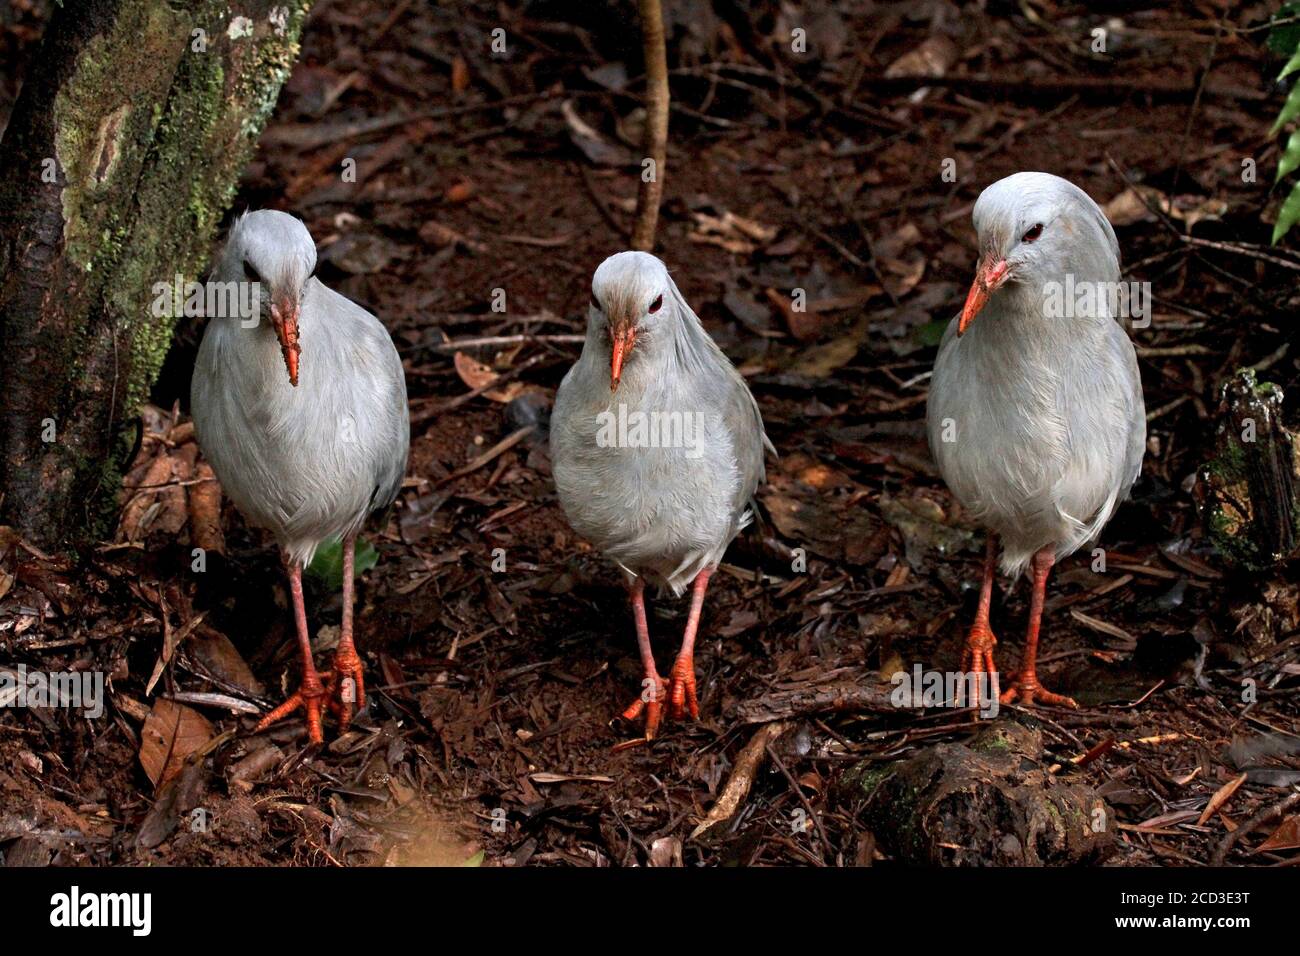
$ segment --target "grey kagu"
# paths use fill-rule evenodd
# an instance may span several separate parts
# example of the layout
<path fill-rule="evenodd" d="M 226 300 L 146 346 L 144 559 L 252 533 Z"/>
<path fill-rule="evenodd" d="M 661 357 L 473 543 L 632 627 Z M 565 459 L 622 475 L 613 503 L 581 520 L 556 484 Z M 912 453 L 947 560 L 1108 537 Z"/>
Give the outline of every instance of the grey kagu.
<path fill-rule="evenodd" d="M 551 426 L 551 456 L 559 500 L 573 528 L 622 569 L 627 579 L 644 675 L 643 694 L 623 713 L 630 721 L 644 713 L 646 738 L 653 738 L 666 711 L 676 718 L 699 716 L 693 652 L 706 586 L 731 541 L 750 520 L 753 494 L 764 477 L 764 452 L 771 449 L 757 405 L 742 377 L 704 329 L 660 260 L 645 252 L 621 252 L 605 260 L 594 273 L 583 351 L 558 388 Z M 690 584 L 693 595 L 682 644 L 667 682 L 659 675 L 650 644 L 644 600 L 646 582 L 681 594 Z M 603 442 L 610 418 L 691 416 L 698 426 L 697 444 Z"/>
<path fill-rule="evenodd" d="M 1047 575 L 1055 562 L 1096 539 L 1138 477 L 1145 448 L 1146 418 L 1137 358 L 1128 334 L 1110 310 L 1106 290 L 1120 283 L 1119 248 L 1113 229 L 1098 205 L 1076 185 L 1047 173 L 1020 172 L 988 186 L 977 200 L 973 214 L 980 250 L 977 273 L 961 315 L 950 323 L 941 342 L 931 381 L 927 417 L 930 448 L 945 482 L 971 517 L 990 531 L 979 608 L 963 652 L 962 670 L 995 673 L 988 613 L 1000 539 L 1002 571 L 1016 577 L 1031 568 L 1033 585 L 1023 662 L 1014 684 L 1002 694 L 1002 700 L 1076 705 L 1072 699 L 1043 690 L 1036 675 L 1036 651 Z M 1062 316 L 1047 303 L 1068 278 L 1073 288 L 1092 288 L 1094 307 Z"/>
<path fill-rule="evenodd" d="M 331 707 L 346 729 L 355 707 L 365 706 L 364 678 L 353 640 L 353 551 L 355 539 L 369 515 L 394 501 L 405 474 L 409 445 L 407 393 L 402 362 L 386 329 L 375 316 L 314 278 L 317 253 L 310 233 L 299 219 L 278 211 L 258 210 L 241 216 L 232 228 L 212 278 L 222 282 L 257 282 L 260 286 L 259 321 L 247 322 L 237 316 L 211 316 L 202 341 L 192 379 L 191 404 L 199 444 L 227 494 L 251 524 L 269 529 L 281 548 L 289 579 L 303 672 L 302 688 L 261 722 L 259 730 L 302 706 L 313 743 L 322 741 L 322 708 Z M 322 678 L 313 664 L 300 576 L 322 542 L 342 539 L 344 604 L 341 632 L 332 670 Z"/>

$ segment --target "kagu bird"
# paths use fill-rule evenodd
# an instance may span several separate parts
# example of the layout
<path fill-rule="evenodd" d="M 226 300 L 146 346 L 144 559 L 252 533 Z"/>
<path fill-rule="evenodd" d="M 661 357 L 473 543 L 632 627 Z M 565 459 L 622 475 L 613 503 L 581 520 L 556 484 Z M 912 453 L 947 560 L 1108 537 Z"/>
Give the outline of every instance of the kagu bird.
<path fill-rule="evenodd" d="M 234 223 L 211 282 L 257 283 L 259 315 L 253 321 L 228 314 L 209 318 L 192 379 L 191 406 L 200 445 L 226 492 L 250 523 L 268 529 L 279 543 L 288 574 L 303 672 L 301 689 L 260 723 L 259 731 L 302 706 L 312 742 L 322 741 L 322 705 L 335 710 L 344 729 L 365 702 L 363 671 L 353 640 L 353 553 L 355 538 L 369 515 L 394 501 L 405 473 L 409 443 L 408 411 L 403 367 L 388 332 L 376 317 L 315 279 L 316 247 L 305 225 L 294 216 L 264 209 L 245 214 Z M 323 682 L 313 663 L 302 590 L 301 573 L 323 541 L 341 537 L 344 557 L 342 627 L 333 667 Z"/>
<path fill-rule="evenodd" d="M 643 695 L 623 713 L 630 721 L 644 712 L 646 737 L 653 738 L 664 715 L 665 700 L 673 717 L 698 716 L 693 650 L 707 583 L 730 542 L 749 521 L 752 496 L 764 476 L 764 448 L 770 449 L 758 407 L 743 379 L 701 325 L 659 259 L 644 252 L 623 252 L 606 259 L 594 273 L 586 339 L 581 355 L 558 388 L 551 424 L 551 456 L 559 500 L 573 528 L 622 568 L 627 577 L 645 680 Z M 682 645 L 666 683 L 658 673 L 650 643 L 644 599 L 646 581 L 681 594 L 690 583 L 693 593 Z"/>
<path fill-rule="evenodd" d="M 994 183 L 982 192 L 972 212 L 981 252 L 976 276 L 961 314 L 945 331 L 934 367 L 927 414 L 930 448 L 945 482 L 970 515 L 990 531 L 980 603 L 963 652 L 962 670 L 995 674 L 988 614 L 999 539 L 1002 571 L 1013 576 L 1032 569 L 1032 593 L 1022 666 L 1002 700 L 1076 705 L 1073 700 L 1047 691 L 1037 682 L 1036 654 L 1046 582 L 1052 564 L 1096 538 L 1138 477 L 1145 445 L 1145 409 L 1134 347 L 1110 306 L 1120 278 L 1118 240 L 1101 210 L 1086 193 L 1064 179 L 1040 172 L 1022 172 Z M 1089 291 L 1078 307 L 1062 298 L 1062 289 Z"/>

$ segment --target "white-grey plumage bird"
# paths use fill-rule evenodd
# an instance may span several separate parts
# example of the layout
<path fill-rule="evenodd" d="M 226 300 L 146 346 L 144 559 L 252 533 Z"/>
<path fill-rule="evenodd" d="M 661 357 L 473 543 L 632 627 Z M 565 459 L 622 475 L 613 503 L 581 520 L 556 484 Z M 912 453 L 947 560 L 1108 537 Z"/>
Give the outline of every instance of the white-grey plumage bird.
<path fill-rule="evenodd" d="M 210 282 L 257 284 L 257 320 L 233 314 L 211 316 L 200 347 L 191 385 L 192 412 L 200 445 L 230 499 L 252 524 L 268 529 L 281 547 L 288 574 L 303 668 L 302 688 L 261 722 L 260 729 L 303 706 L 312 742 L 322 741 L 322 705 L 337 711 L 343 728 L 365 703 L 363 671 L 352 637 L 354 540 L 369 515 L 394 501 L 405 473 L 409 443 L 408 410 L 403 366 L 388 332 L 375 316 L 314 278 L 317 253 L 309 231 L 299 219 L 275 210 L 247 212 L 234 223 Z M 300 575 L 322 542 L 342 538 L 344 603 L 341 634 L 332 669 L 323 682 L 312 661 Z"/>
<path fill-rule="evenodd" d="M 999 537 L 1003 572 L 1015 576 L 1032 567 L 1033 587 L 1023 662 L 1015 683 L 1001 698 L 1075 705 L 1071 699 L 1043 690 L 1036 675 L 1036 651 L 1046 580 L 1053 563 L 1095 539 L 1137 479 L 1145 446 L 1145 410 L 1135 350 L 1112 307 L 1120 278 L 1118 243 L 1111 225 L 1093 199 L 1070 182 L 1042 172 L 1021 172 L 989 185 L 978 198 L 972 214 L 981 253 L 977 273 L 960 317 L 952 321 L 941 342 L 931 382 L 927 417 L 930 448 L 945 482 L 971 516 L 990 531 L 981 599 L 963 654 L 962 670 L 995 675 L 988 615 Z"/>
<path fill-rule="evenodd" d="M 653 738 L 667 706 L 673 717 L 699 716 L 692 654 L 707 582 L 730 542 L 750 520 L 752 495 L 764 476 L 764 450 L 770 448 L 757 405 L 745 382 L 700 323 L 659 259 L 643 252 L 621 252 L 605 260 L 594 273 L 586 337 L 582 353 L 559 387 L 551 422 L 551 457 L 560 502 L 573 528 L 622 568 L 627 576 L 645 678 L 642 695 L 623 715 L 630 720 L 645 712 L 646 738 Z M 681 593 L 692 583 L 692 601 L 681 647 L 667 683 L 659 676 L 650 644 L 643 593 L 646 581 Z"/>

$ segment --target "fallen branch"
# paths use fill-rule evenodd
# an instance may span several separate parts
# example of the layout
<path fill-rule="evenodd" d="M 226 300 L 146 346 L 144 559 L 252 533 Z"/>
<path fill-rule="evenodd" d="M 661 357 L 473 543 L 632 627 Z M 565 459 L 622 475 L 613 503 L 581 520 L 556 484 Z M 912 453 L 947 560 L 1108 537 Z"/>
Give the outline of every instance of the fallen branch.
<path fill-rule="evenodd" d="M 721 794 L 700 824 L 691 832 L 690 839 L 695 839 L 716 825 L 731 818 L 747 797 L 769 745 L 777 740 L 792 725 L 787 721 L 776 721 L 759 728 L 737 757 L 730 776 Z"/>
<path fill-rule="evenodd" d="M 775 720 L 784 720 L 812 714 L 853 711 L 877 711 L 897 713 L 898 708 L 890 699 L 891 685 L 865 685 L 853 683 L 838 683 L 820 687 L 814 686 L 769 694 L 757 699 L 743 702 L 736 707 L 736 714 L 742 724 L 764 723 Z"/>
<path fill-rule="evenodd" d="M 1263 808 L 1241 825 L 1227 834 L 1219 844 L 1210 861 L 1211 866 L 1223 866 L 1226 855 L 1240 839 L 1263 824 L 1284 815 L 1293 807 L 1300 803 L 1300 791 L 1296 791 L 1272 806 Z"/>

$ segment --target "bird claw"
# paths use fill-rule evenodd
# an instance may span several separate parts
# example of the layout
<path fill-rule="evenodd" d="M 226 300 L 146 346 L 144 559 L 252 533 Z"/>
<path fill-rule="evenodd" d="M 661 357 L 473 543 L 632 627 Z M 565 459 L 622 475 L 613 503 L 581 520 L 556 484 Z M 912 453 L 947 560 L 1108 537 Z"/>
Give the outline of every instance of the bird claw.
<path fill-rule="evenodd" d="M 355 650 L 344 650 L 336 653 L 333 668 L 303 685 L 282 704 L 263 717 L 253 732 L 260 733 L 299 710 L 304 709 L 310 743 L 323 744 L 323 715 L 326 708 L 338 719 L 340 733 L 346 732 L 354 716 L 362 711 L 366 704 L 363 665 Z"/>
<path fill-rule="evenodd" d="M 634 721 L 644 712 L 645 716 L 645 740 L 653 740 L 664 717 L 664 704 L 668 696 L 668 687 L 657 673 L 651 673 L 644 678 L 642 695 L 622 712 L 622 716 L 625 720 Z"/>
<path fill-rule="evenodd" d="M 986 625 L 974 624 L 969 632 L 962 652 L 960 668 L 962 673 L 972 675 L 975 679 L 969 682 L 971 700 L 967 701 L 967 685 L 964 681 L 959 690 L 960 699 L 958 703 L 979 709 L 981 705 L 981 680 L 983 674 L 990 674 L 989 680 L 993 682 L 992 695 L 997 697 L 997 671 L 993 656 L 993 648 L 997 643 L 995 635 Z"/>
<path fill-rule="evenodd" d="M 326 678 L 327 696 L 329 707 L 339 720 L 340 732 L 346 732 L 354 715 L 363 711 L 366 705 L 364 671 L 361 660 L 353 648 L 345 648 L 336 652 L 333 668 Z"/>
<path fill-rule="evenodd" d="M 688 709 L 692 719 L 698 719 L 699 711 L 693 657 L 687 656 L 679 656 L 674 663 L 669 680 L 669 715 L 675 719 L 684 719 Z"/>
<path fill-rule="evenodd" d="M 286 701 L 264 716 L 255 728 L 254 733 L 260 733 L 294 713 L 300 708 L 304 710 L 310 743 L 315 744 L 323 743 L 323 706 L 328 698 L 328 691 L 317 679 L 315 687 L 304 686 L 289 697 Z"/>
<path fill-rule="evenodd" d="M 1000 702 L 1006 704 L 1019 702 L 1022 706 L 1032 706 L 1042 704 L 1067 707 L 1071 709 L 1078 709 L 1078 704 L 1073 698 L 1048 691 L 1039 684 L 1036 675 L 1032 673 L 1026 678 L 1016 678 L 1006 691 L 1001 694 Z"/>

